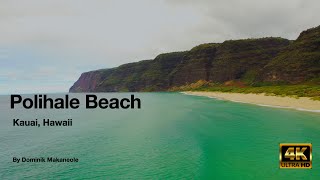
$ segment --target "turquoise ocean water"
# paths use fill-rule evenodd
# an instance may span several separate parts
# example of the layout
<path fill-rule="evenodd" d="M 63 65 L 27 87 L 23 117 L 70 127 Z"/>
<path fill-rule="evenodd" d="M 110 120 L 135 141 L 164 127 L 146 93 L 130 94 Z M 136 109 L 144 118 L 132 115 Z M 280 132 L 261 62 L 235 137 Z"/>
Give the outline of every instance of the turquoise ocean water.
<path fill-rule="evenodd" d="M 305 112 L 293 110 L 257 106 L 175 93 L 138 93 L 134 95 L 142 100 L 142 109 L 124 110 L 97 109 L 89 110 L 82 108 L 75 110 L 28 110 L 24 109 L 10 110 L 9 96 L 0 96 L 0 179 L 94 179 L 291 179 L 320 179 L 320 113 Z M 291 142 L 313 143 L 313 169 L 279 169 L 279 143 L 288 143 Z M 12 118 L 31 120 L 37 118 L 49 118 L 59 120 L 73 118 L 73 127 L 12 127 Z M 76 157 L 81 161 L 77 163 L 12 163 L 12 157 Z M 127 97 L 131 94 L 121 93 L 110 93 L 106 94 L 98 94 L 99 97 Z M 84 104 L 84 94 L 74 94 L 80 99 Z"/>

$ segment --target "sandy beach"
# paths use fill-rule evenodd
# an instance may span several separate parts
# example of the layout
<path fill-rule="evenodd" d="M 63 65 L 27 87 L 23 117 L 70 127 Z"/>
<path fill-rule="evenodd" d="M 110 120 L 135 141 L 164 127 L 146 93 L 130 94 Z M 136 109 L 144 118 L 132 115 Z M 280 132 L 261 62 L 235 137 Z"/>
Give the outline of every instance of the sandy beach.
<path fill-rule="evenodd" d="M 318 112 L 320 113 L 320 101 L 316 101 L 312 100 L 309 98 L 305 97 L 301 97 L 297 99 L 295 98 L 287 97 L 271 96 L 267 96 L 263 94 L 250 94 L 234 93 L 212 92 L 193 92 L 190 91 L 186 92 L 182 92 L 189 95 L 203 96 L 220 99 L 232 101 L 237 102 L 247 103 L 259 105 L 264 106 L 269 106 L 285 108 L 290 108 L 300 110 Z"/>

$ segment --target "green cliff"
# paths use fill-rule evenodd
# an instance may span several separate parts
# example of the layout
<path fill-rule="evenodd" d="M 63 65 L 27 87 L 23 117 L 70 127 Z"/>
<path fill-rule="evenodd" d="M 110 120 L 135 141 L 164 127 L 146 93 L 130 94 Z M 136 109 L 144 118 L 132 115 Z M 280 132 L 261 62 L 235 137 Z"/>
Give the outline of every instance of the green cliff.
<path fill-rule="evenodd" d="M 320 26 L 302 32 L 298 38 L 285 48 L 274 58 L 264 68 L 264 74 L 262 81 L 272 81 L 270 82 L 282 81 L 291 84 L 295 84 L 307 81 L 320 82 Z"/>
<path fill-rule="evenodd" d="M 319 84 L 320 80 L 320 26 L 302 32 L 296 41 L 290 41 L 286 39 L 273 37 L 256 39 L 230 40 L 222 43 L 212 43 L 200 45 L 193 48 L 189 51 L 163 54 L 159 55 L 155 59 L 126 64 L 110 69 L 105 69 L 83 73 L 70 89 L 70 92 L 117 92 L 136 91 L 165 91 L 177 89 L 181 87 L 201 81 L 213 84 L 227 84 L 231 81 L 246 87 L 283 84 Z"/>

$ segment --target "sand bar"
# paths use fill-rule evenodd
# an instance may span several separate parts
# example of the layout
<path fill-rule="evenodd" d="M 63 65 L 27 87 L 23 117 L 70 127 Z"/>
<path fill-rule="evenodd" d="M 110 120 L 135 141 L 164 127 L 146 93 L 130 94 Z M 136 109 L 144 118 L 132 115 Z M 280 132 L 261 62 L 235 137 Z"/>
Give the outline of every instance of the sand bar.
<path fill-rule="evenodd" d="M 263 94 L 249 94 L 235 93 L 213 92 L 194 92 L 189 91 L 187 92 L 182 92 L 189 95 L 191 95 L 204 96 L 209 97 L 238 102 L 247 103 L 265 106 L 269 106 L 285 108 L 290 108 L 300 110 L 318 112 L 320 113 L 320 101 L 311 100 L 310 98 L 306 97 L 301 97 L 297 99 L 296 98 L 288 97 L 271 96 L 267 96 Z"/>

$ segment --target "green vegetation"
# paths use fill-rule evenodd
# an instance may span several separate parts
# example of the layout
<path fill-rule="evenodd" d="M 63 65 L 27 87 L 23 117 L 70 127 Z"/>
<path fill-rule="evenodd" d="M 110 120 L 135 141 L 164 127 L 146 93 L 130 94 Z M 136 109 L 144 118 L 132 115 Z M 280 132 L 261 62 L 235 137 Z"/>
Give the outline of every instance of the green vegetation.
<path fill-rule="evenodd" d="M 169 90 L 174 91 L 206 91 L 208 92 L 213 91 L 233 93 L 242 93 L 249 94 L 247 93 L 259 94 L 263 93 L 268 96 L 283 96 L 281 97 L 287 96 L 296 98 L 303 97 L 310 97 L 314 100 L 320 100 L 320 85 L 282 85 L 264 86 L 256 87 L 248 86 L 244 86 L 240 87 L 241 83 L 234 82 L 230 82 L 229 81 L 230 85 L 223 84 L 211 83 L 202 80 L 198 81 L 198 82 L 183 86 L 179 87 L 174 87 Z"/>

